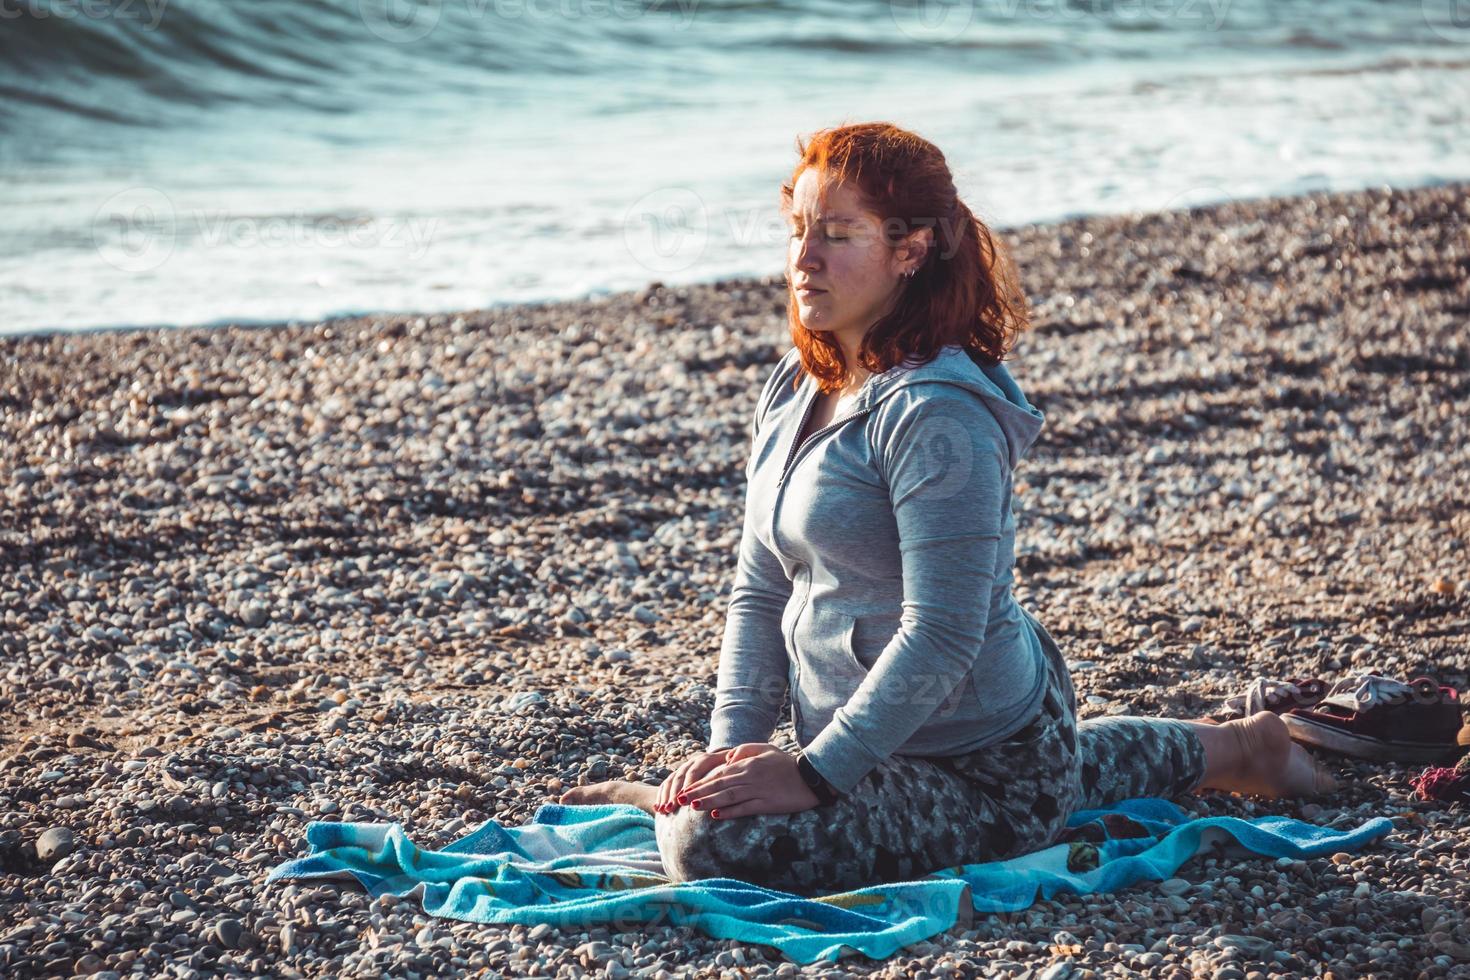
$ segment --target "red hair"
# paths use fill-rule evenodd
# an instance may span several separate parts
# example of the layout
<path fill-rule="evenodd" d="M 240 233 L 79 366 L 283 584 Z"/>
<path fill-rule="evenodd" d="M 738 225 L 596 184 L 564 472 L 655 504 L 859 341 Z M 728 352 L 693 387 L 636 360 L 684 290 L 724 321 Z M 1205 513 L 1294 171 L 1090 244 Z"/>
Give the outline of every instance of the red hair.
<path fill-rule="evenodd" d="M 936 146 L 915 134 L 888 123 L 876 122 L 828 128 L 796 143 L 799 161 L 789 180 L 781 185 L 781 214 L 790 218 L 796 181 L 809 168 L 816 170 L 823 186 L 839 182 L 850 185 L 868 211 L 880 218 L 886 244 L 893 249 L 908 235 L 925 226 L 934 229 L 927 253 L 911 279 L 905 279 L 891 311 L 868 328 L 857 354 L 861 367 L 878 374 L 911 357 L 926 363 L 946 345 L 961 345 L 975 361 L 992 365 L 1004 359 L 1019 333 L 1030 326 L 1029 306 L 1005 247 L 959 198 L 946 158 Z M 840 389 L 847 373 L 844 355 L 835 340 L 802 325 L 788 280 L 788 319 L 793 343 L 799 350 L 804 371 L 814 377 L 823 392 Z"/>

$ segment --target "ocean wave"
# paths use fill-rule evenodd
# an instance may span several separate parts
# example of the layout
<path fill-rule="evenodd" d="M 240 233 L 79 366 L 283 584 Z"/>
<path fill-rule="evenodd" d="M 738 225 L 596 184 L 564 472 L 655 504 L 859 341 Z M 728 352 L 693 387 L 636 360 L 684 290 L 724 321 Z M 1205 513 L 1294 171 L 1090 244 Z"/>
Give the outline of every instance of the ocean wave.
<path fill-rule="evenodd" d="M 872 70 L 948 57 L 963 73 L 1044 70 L 1068 61 L 1188 59 L 1213 47 L 1237 56 L 1246 48 L 1318 51 L 1435 39 L 1427 21 L 1365 0 L 1341 0 L 1329 17 L 1319 4 L 1281 0 L 1191 0 L 1145 5 L 1099 0 L 252 0 L 2 0 L 0 15 L 0 134 L 37 138 L 56 116 L 150 128 L 197 124 L 216 108 L 257 108 L 271 113 L 350 114 L 397 102 L 456 95 L 471 99 L 497 98 L 546 81 L 589 78 L 604 86 L 649 77 L 679 89 L 721 82 L 732 57 L 747 71 L 809 77 L 826 64 L 861 62 Z"/>

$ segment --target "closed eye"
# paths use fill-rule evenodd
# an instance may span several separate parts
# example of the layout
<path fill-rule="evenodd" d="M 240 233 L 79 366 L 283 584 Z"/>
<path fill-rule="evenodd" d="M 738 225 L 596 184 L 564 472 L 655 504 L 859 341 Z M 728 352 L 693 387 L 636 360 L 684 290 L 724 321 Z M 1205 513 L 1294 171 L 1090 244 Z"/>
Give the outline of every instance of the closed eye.
<path fill-rule="evenodd" d="M 849 236 L 834 235 L 829 233 L 824 235 L 824 238 L 828 241 L 843 241 L 848 240 Z M 789 237 L 792 238 L 796 238 L 800 237 L 800 232 L 796 231 L 792 231 Z"/>

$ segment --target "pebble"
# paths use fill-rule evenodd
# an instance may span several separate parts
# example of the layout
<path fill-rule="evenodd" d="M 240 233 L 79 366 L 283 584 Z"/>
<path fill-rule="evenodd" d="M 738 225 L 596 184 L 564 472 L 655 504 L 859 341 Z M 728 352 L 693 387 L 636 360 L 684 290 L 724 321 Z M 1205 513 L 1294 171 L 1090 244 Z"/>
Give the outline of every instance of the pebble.
<path fill-rule="evenodd" d="M 538 691 L 521 691 L 508 696 L 503 703 L 506 710 L 513 711 L 533 705 L 541 705 L 547 702 L 546 696 Z"/>
<path fill-rule="evenodd" d="M 241 620 L 247 627 L 256 628 L 265 624 L 269 617 L 269 609 L 265 604 L 258 602 L 248 602 L 241 607 Z"/>
<path fill-rule="evenodd" d="M 1214 944 L 1221 949 L 1236 949 L 1255 959 L 1267 958 L 1274 952 L 1274 948 L 1269 941 L 1254 937 L 1231 934 L 1223 934 L 1214 938 Z"/>
<path fill-rule="evenodd" d="M 73 832 L 69 828 L 62 827 L 48 829 L 37 838 L 35 848 L 38 860 L 44 864 L 51 864 L 71 854 L 76 846 Z"/>
<path fill-rule="evenodd" d="M 214 927 L 214 937 L 221 947 L 227 950 L 233 950 L 239 948 L 243 933 L 242 924 L 236 919 L 227 917 L 219 920 Z"/>
<path fill-rule="evenodd" d="M 1076 971 L 1074 961 L 1070 958 L 1064 958 L 1053 963 L 1041 971 L 1037 976 L 1037 980 L 1068 980 Z"/>

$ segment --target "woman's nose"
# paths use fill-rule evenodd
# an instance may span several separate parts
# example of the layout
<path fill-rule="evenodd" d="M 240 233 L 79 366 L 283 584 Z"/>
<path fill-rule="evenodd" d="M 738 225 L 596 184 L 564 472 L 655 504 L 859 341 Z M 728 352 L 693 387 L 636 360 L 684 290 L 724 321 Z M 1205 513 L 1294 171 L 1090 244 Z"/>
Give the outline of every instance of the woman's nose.
<path fill-rule="evenodd" d="M 801 240 L 792 247 L 795 254 L 793 263 L 797 268 L 804 269 L 815 268 L 819 263 L 819 256 L 813 238 L 808 237 Z"/>

